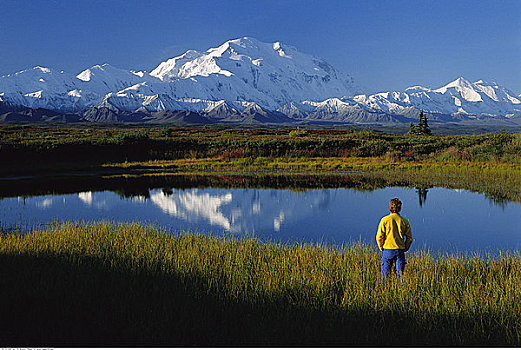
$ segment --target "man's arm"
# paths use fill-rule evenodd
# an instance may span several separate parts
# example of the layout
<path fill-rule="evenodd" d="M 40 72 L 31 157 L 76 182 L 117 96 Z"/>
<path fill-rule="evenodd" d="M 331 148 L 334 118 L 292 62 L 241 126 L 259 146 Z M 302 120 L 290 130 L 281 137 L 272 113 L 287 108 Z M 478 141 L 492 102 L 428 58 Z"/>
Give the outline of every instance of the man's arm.
<path fill-rule="evenodd" d="M 408 251 L 411 245 L 413 240 L 412 235 L 412 231 L 409 222 L 407 221 L 405 236 L 406 236 L 405 247 L 405 251 Z"/>
<path fill-rule="evenodd" d="M 385 234 L 385 226 L 382 219 L 379 224 L 379 225 L 376 236 L 376 241 L 381 252 L 382 250 L 383 252 L 383 248 L 385 240 L 386 235 Z"/>

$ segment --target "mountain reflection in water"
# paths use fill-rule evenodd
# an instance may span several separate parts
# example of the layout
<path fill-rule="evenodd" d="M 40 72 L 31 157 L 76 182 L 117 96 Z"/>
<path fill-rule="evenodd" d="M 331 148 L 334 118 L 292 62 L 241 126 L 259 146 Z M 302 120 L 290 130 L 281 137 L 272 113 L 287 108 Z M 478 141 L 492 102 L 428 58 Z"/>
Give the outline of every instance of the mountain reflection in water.
<path fill-rule="evenodd" d="M 208 220 L 211 225 L 216 225 L 222 227 L 226 230 L 231 230 L 231 225 L 230 220 L 223 215 L 221 206 L 232 202 L 232 194 L 228 192 L 222 195 L 215 195 L 213 196 L 208 193 L 198 193 L 197 188 L 191 191 L 175 191 L 175 193 L 167 194 L 161 191 L 156 191 L 150 195 L 151 202 L 158 206 L 163 212 L 176 217 L 191 221 L 204 219 Z"/>
<path fill-rule="evenodd" d="M 150 192 L 150 201 L 168 215 L 192 222 L 204 221 L 212 226 L 216 226 L 230 232 L 252 232 L 256 229 L 251 223 L 256 223 L 258 227 L 267 228 L 272 225 L 273 231 L 280 232 L 280 227 L 286 219 L 291 217 L 296 213 L 301 216 L 306 215 L 314 209 L 325 210 L 330 203 L 331 190 L 313 191 L 308 191 L 304 193 L 297 193 L 286 190 L 235 190 L 235 197 L 231 190 L 215 190 L 210 193 L 206 190 L 195 189 L 185 190 L 172 189 L 170 192 L 154 190 Z M 293 199 L 296 195 L 298 200 Z"/>
<path fill-rule="evenodd" d="M 0 199 L 0 228 L 8 229 L 14 227 L 26 229 L 56 221 L 90 221 L 135 222 L 157 225 L 176 232 L 190 231 L 214 235 L 231 234 L 236 237 L 253 235 L 261 240 L 285 243 L 320 243 L 340 245 L 355 241 L 362 241 L 374 246 L 376 228 L 381 217 L 389 213 L 388 200 L 398 196 L 403 202 L 402 214 L 411 222 L 415 241 L 412 250 L 423 249 L 445 252 L 477 252 L 501 250 L 519 250 L 521 242 L 521 205 L 505 200 L 499 204 L 483 194 L 437 187 L 386 186 L 384 181 L 364 182 L 351 176 L 336 176 L 300 178 L 270 176 L 263 177 L 222 176 L 215 187 L 212 182 L 216 178 L 200 177 L 176 177 L 129 180 L 103 179 L 93 185 L 79 180 L 61 185 L 62 190 L 57 190 L 56 182 L 49 181 L 45 186 L 17 187 L 6 185 L 0 189 L 5 194 Z M 282 187 L 290 183 L 292 187 Z M 325 186 L 318 189 L 315 185 Z"/>

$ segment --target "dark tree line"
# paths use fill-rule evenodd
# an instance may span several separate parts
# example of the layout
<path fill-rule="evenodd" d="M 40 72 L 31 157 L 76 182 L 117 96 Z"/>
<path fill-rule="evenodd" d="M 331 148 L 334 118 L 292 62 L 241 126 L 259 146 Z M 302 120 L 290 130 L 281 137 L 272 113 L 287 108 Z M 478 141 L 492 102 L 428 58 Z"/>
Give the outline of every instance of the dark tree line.
<path fill-rule="evenodd" d="M 415 125 L 412 121 L 410 124 L 409 134 L 420 135 L 431 135 L 431 131 L 427 121 L 427 117 L 424 115 L 423 111 L 421 111 L 419 116 L 419 120 L 418 125 Z"/>

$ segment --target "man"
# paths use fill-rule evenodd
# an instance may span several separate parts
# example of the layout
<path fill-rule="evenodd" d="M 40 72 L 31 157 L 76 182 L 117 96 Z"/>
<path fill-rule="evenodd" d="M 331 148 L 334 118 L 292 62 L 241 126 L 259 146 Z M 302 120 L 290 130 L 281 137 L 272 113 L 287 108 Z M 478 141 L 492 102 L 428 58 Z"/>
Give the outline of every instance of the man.
<path fill-rule="evenodd" d="M 396 261 L 396 267 L 398 276 L 398 280 L 400 280 L 405 268 L 405 252 L 408 251 L 412 243 L 412 233 L 410 225 L 407 219 L 399 215 L 402 203 L 398 198 L 393 198 L 389 204 L 391 213 L 381 219 L 376 236 L 376 240 L 380 251 L 383 251 L 381 269 L 382 279 L 385 279 L 391 272 L 392 266 Z"/>

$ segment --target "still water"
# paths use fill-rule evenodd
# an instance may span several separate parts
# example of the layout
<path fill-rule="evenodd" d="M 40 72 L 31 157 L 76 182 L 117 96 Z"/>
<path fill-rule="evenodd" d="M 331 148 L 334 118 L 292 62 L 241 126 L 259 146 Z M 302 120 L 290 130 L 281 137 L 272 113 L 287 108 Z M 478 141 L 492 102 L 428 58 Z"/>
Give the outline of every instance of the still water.
<path fill-rule="evenodd" d="M 55 220 L 90 221 L 140 222 L 158 225 L 173 231 L 190 230 L 218 236 L 226 234 L 238 237 L 253 235 L 264 241 L 288 243 L 320 243 L 339 245 L 360 241 L 373 244 L 377 226 L 381 217 L 388 214 L 388 201 L 394 197 L 399 197 L 403 203 L 402 215 L 409 219 L 413 231 L 414 241 L 411 250 L 427 249 L 434 253 L 472 252 L 496 254 L 500 250 L 506 251 L 521 250 L 521 204 L 512 202 L 494 202 L 482 194 L 461 190 L 438 188 L 420 189 L 404 187 L 388 187 L 365 191 L 349 188 L 334 188 L 301 190 L 248 188 L 218 188 L 206 187 L 180 188 L 163 186 L 159 188 L 150 188 L 136 195 L 124 195 L 112 190 L 81 191 L 63 194 L 20 196 L 6 196 L 0 199 L 0 225 L 5 228 L 14 227 L 28 228 L 49 223 Z"/>

